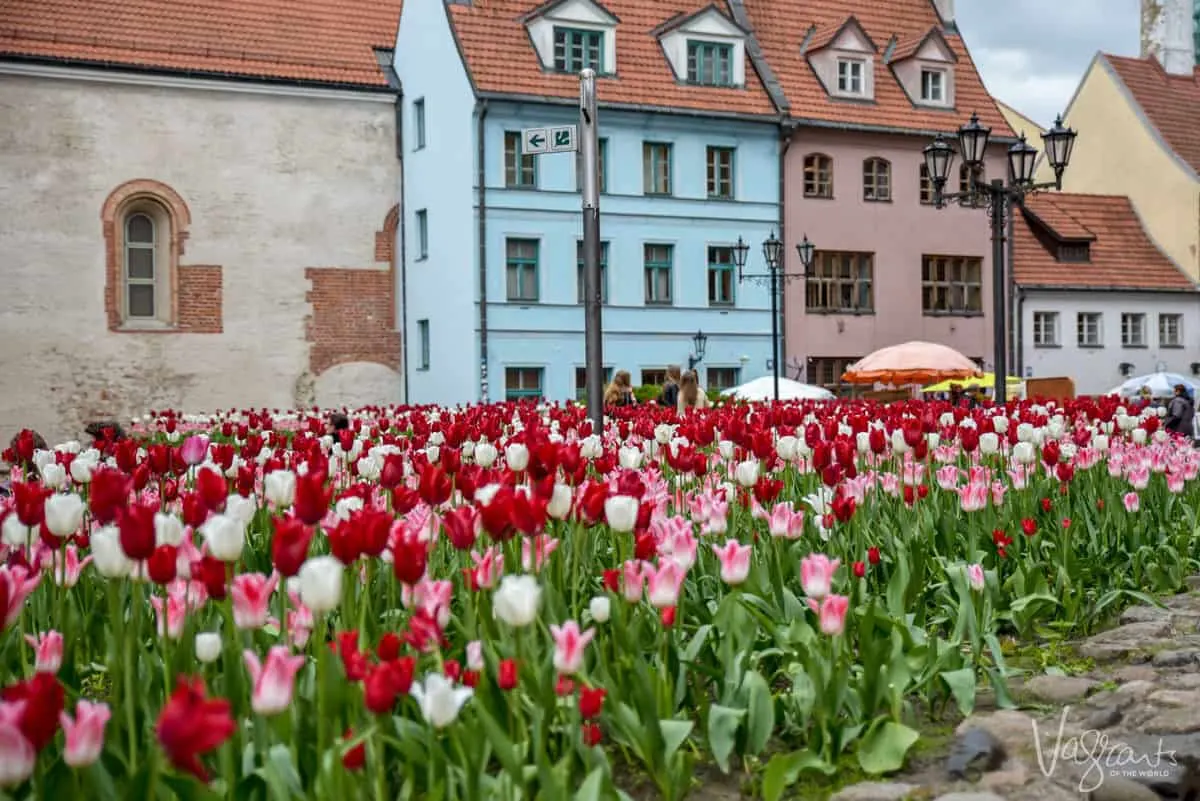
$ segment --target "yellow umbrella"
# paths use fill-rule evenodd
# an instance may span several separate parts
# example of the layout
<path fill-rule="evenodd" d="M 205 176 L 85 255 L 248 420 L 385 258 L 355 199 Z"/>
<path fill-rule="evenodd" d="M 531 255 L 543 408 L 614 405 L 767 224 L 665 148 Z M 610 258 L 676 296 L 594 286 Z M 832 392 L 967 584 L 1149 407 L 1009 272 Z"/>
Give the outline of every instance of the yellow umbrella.
<path fill-rule="evenodd" d="M 922 392 L 927 393 L 949 392 L 954 384 L 963 389 L 973 385 L 982 388 L 993 388 L 996 376 L 992 373 L 984 373 L 980 378 L 948 380 L 935 384 L 923 387 Z M 1023 380 L 1018 377 L 1010 376 L 1007 379 L 1007 384 L 1019 384 Z"/>

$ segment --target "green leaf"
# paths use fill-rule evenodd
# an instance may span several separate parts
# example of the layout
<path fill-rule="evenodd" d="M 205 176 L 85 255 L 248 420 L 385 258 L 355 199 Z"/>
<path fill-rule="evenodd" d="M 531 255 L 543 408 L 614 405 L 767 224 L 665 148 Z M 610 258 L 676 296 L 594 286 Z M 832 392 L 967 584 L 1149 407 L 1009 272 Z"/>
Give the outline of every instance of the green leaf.
<path fill-rule="evenodd" d="M 950 690 L 955 699 L 961 713 L 965 716 L 970 715 L 973 710 L 976 696 L 976 676 L 973 668 L 969 667 L 951 671 L 944 671 L 939 674 Z"/>
<path fill-rule="evenodd" d="M 118 794 L 111 776 L 103 764 L 103 760 L 98 760 L 87 769 L 87 784 L 89 788 L 89 793 L 94 797 L 103 801 L 116 801 L 120 798 Z"/>
<path fill-rule="evenodd" d="M 265 764 L 257 772 L 266 783 L 270 791 L 271 797 L 280 801 L 287 801 L 295 796 L 303 797 L 303 787 L 301 778 L 292 760 L 291 754 L 287 747 L 280 745 L 270 747 Z"/>
<path fill-rule="evenodd" d="M 829 775 L 833 769 L 815 754 L 806 749 L 784 754 L 777 754 L 769 761 L 763 774 L 762 789 L 762 801 L 779 801 L 786 789 L 796 782 L 803 770 L 815 770 Z"/>
<path fill-rule="evenodd" d="M 659 720 L 664 747 L 663 765 L 669 765 L 675 754 L 687 739 L 694 728 L 694 721 L 688 720 Z"/>
<path fill-rule="evenodd" d="M 578 789 L 574 796 L 574 801 L 600 801 L 602 797 L 602 793 L 604 786 L 604 769 L 601 767 L 597 767 L 590 772 Z"/>
<path fill-rule="evenodd" d="M 906 754 L 919 737 L 919 733 L 914 729 L 890 720 L 884 720 L 881 724 L 874 726 L 860 744 L 857 751 L 859 764 L 867 774 L 877 775 L 896 771 L 903 767 Z"/>
<path fill-rule="evenodd" d="M 745 753 L 749 755 L 757 755 L 765 748 L 775 728 L 775 716 L 774 703 L 770 688 L 762 674 L 752 669 L 746 673 L 743 679 L 742 688 L 746 694 L 748 714 L 747 725 L 747 737 Z"/>
<path fill-rule="evenodd" d="M 718 765 L 723 773 L 729 774 L 729 758 L 736 744 L 736 736 L 742 720 L 748 710 L 713 704 L 709 710 L 707 733 L 709 747 Z"/>
<path fill-rule="evenodd" d="M 523 783 L 523 765 L 516 755 L 513 745 L 508 736 L 486 709 L 485 705 L 477 703 L 474 707 L 488 740 L 491 744 L 502 766 L 514 780 Z"/>

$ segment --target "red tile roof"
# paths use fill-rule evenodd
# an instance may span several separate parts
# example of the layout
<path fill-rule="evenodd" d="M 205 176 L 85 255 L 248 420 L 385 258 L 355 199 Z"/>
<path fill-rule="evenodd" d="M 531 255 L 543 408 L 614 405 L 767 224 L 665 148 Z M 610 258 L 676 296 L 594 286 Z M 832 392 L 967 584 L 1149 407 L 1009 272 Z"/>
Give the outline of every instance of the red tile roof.
<path fill-rule="evenodd" d="M 1013 271 L 1015 283 L 1024 286 L 1195 291 L 1195 285 L 1149 238 L 1129 199 L 1123 196 L 1046 193 L 1027 198 L 1025 213 L 1018 215 L 1014 223 L 1013 252 Z M 1063 244 L 1076 244 L 1083 240 L 1089 241 L 1090 262 L 1060 262 L 1055 251 L 1057 240 L 1065 240 Z"/>
<path fill-rule="evenodd" d="M 386 87 L 386 80 L 373 49 L 394 47 L 402 0 L 181 0 L 3 0 L 0 4 L 0 58 L 17 57 L 250 78 L 365 87 Z"/>
<path fill-rule="evenodd" d="M 1178 156 L 1190 164 L 1195 170 L 1200 171 L 1200 67 L 1195 68 L 1193 74 L 1184 76 L 1168 74 L 1156 58 L 1150 57 L 1141 59 L 1106 55 L 1100 57 L 1106 60 L 1143 110 L 1147 118 Z"/>
<path fill-rule="evenodd" d="M 974 111 L 996 136 L 1015 136 L 983 85 L 962 38 L 956 33 L 945 33 L 946 41 L 959 60 L 954 64 L 956 108 L 945 110 L 915 106 L 885 64 L 876 63 L 875 102 L 847 101 L 829 97 L 799 47 L 805 33 L 815 24 L 821 31 L 828 26 L 837 27 L 851 14 L 882 49 L 895 37 L 902 42 L 924 35 L 941 22 L 930 0 L 744 0 L 755 34 L 790 103 L 792 117 L 838 124 L 873 126 L 916 131 L 956 131 Z"/>
<path fill-rule="evenodd" d="M 596 78 L 598 102 L 775 116 L 777 112 L 747 55 L 745 68 L 746 88 L 704 87 L 679 83 L 653 31 L 680 14 L 690 15 L 713 5 L 733 21 L 726 3 L 707 0 L 674 0 L 670 4 L 641 0 L 602 0 L 601 6 L 620 20 L 616 27 L 617 75 Z M 509 94 L 568 99 L 579 98 L 579 77 L 545 71 L 521 18 L 539 6 L 529 0 L 477 0 L 471 4 L 448 5 L 453 25 L 477 91 L 484 93 Z"/>

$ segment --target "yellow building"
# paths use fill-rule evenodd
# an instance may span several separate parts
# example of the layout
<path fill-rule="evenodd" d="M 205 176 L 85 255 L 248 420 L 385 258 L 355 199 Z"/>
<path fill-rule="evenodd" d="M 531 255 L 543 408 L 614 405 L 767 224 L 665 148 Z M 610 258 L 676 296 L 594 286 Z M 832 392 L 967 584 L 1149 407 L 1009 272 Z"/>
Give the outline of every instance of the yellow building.
<path fill-rule="evenodd" d="M 997 99 L 997 105 L 1003 117 L 1017 135 L 1024 135 L 1027 141 L 1041 149 L 1041 137 L 1045 130 L 1033 120 Z"/>
<path fill-rule="evenodd" d="M 1093 59 L 1065 114 L 1065 124 L 1079 132 L 1072 159 L 1065 172 L 1063 190 L 1074 193 L 1128 196 L 1154 243 L 1194 280 L 1200 279 L 1200 68 L 1194 67 L 1192 59 L 1165 59 L 1169 69 L 1155 57 L 1129 58 L 1100 53 Z M 1053 180 L 1052 172 L 1043 159 L 1037 180 Z"/>

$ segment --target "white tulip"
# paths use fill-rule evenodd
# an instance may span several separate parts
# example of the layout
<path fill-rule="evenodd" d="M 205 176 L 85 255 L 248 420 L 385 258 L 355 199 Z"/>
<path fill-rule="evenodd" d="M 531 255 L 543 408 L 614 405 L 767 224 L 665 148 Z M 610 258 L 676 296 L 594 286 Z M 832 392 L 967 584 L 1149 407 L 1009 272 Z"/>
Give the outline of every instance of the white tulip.
<path fill-rule="evenodd" d="M 202 632 L 195 635 L 195 653 L 197 660 L 203 663 L 211 663 L 218 659 L 222 650 L 222 641 L 220 635 L 214 632 Z"/>
<path fill-rule="evenodd" d="M 489 484 L 476 490 L 474 498 L 478 505 L 485 507 L 489 505 L 501 488 L 501 484 Z"/>
<path fill-rule="evenodd" d="M 445 435 L 440 431 L 434 431 L 428 436 L 428 441 L 431 445 L 440 446 L 445 443 Z"/>
<path fill-rule="evenodd" d="M 30 531 L 28 527 L 22 524 L 15 513 L 10 513 L 3 518 L 3 522 L 0 526 L 0 542 L 11 548 L 26 548 L 29 544 Z"/>
<path fill-rule="evenodd" d="M 83 500 L 75 493 L 68 494 L 56 494 L 46 499 L 44 506 L 45 525 L 50 532 L 57 537 L 64 538 L 75 533 L 82 524 L 85 507 Z"/>
<path fill-rule="evenodd" d="M 111 579 L 124 578 L 130 576 L 133 571 L 134 563 L 127 558 L 121 546 L 118 529 L 114 526 L 105 526 L 94 532 L 90 538 L 91 552 L 93 556 L 93 565 L 101 576 Z"/>
<path fill-rule="evenodd" d="M 565 519 L 570 512 L 572 504 L 573 496 L 571 488 L 563 483 L 556 483 L 553 489 L 552 495 L 547 506 L 547 513 L 551 518 L 559 520 Z"/>
<path fill-rule="evenodd" d="M 1020 441 L 1012 447 L 1012 458 L 1014 462 L 1024 465 L 1029 465 L 1035 463 L 1037 457 L 1035 449 L 1031 442 L 1024 441 Z"/>
<path fill-rule="evenodd" d="M 985 432 L 979 436 L 979 448 L 981 453 L 985 455 L 991 455 L 999 452 L 999 438 L 997 434 L 989 432 Z"/>
<path fill-rule="evenodd" d="M 606 596 L 594 596 L 589 603 L 589 613 L 593 621 L 597 623 L 605 623 L 610 619 L 611 611 L 611 604 L 610 599 Z"/>
<path fill-rule="evenodd" d="M 759 466 L 758 461 L 753 459 L 741 462 L 736 466 L 734 475 L 737 482 L 743 487 L 751 487 L 755 485 L 759 478 Z"/>
<path fill-rule="evenodd" d="M 184 540 L 184 528 L 181 520 L 177 516 L 160 513 L 156 513 L 155 520 L 156 544 L 160 546 L 164 545 L 177 546 Z"/>
<path fill-rule="evenodd" d="M 734 445 L 731 441 L 725 440 L 718 440 L 718 451 L 723 459 L 727 461 L 733 459 Z"/>
<path fill-rule="evenodd" d="M 92 472 L 95 466 L 95 463 L 77 456 L 70 464 L 70 471 L 72 479 L 77 483 L 84 484 L 90 483 Z"/>
<path fill-rule="evenodd" d="M 437 729 L 445 728 L 456 721 L 462 707 L 473 695 L 473 691 L 470 687 L 456 686 L 440 673 L 431 673 L 426 675 L 423 681 L 412 685 L 410 693 L 418 703 L 425 721 Z"/>
<path fill-rule="evenodd" d="M 656 426 L 654 430 L 654 436 L 657 443 L 662 444 L 667 444 L 673 439 L 675 432 L 675 426 L 670 424 L 663 423 Z"/>
<path fill-rule="evenodd" d="M 904 436 L 904 432 L 901 428 L 893 429 L 891 438 L 892 442 L 892 449 L 895 454 L 902 455 L 909 452 L 910 449 Z"/>
<path fill-rule="evenodd" d="M 318 556 L 308 560 L 302 565 L 298 575 L 300 586 L 300 601 L 315 614 L 328 613 L 339 606 L 342 594 L 343 566 L 337 559 L 331 556 Z"/>
<path fill-rule="evenodd" d="M 1092 448 L 1103 454 L 1108 452 L 1110 444 L 1109 437 L 1102 434 L 1093 436 L 1091 443 Z"/>
<path fill-rule="evenodd" d="M 630 470 L 637 470 L 640 466 L 642 462 L 642 450 L 632 447 L 621 447 L 618 452 L 619 463 L 622 468 Z"/>
<path fill-rule="evenodd" d="M 639 508 L 639 500 L 630 496 L 618 495 L 607 498 L 604 503 L 605 518 L 610 528 L 617 533 L 623 533 L 632 532 L 637 520 Z"/>
<path fill-rule="evenodd" d="M 244 497 L 236 493 L 229 496 L 226 501 L 225 514 L 238 520 L 245 526 L 249 526 L 257 510 L 257 502 L 255 496 Z"/>
<path fill-rule="evenodd" d="M 529 453 L 528 449 L 524 444 L 518 443 L 508 445 L 505 449 L 505 456 L 506 462 L 510 470 L 514 472 L 523 472 L 528 467 L 529 459 Z"/>
<path fill-rule="evenodd" d="M 1003 435 L 1007 433 L 1009 426 L 1009 418 L 1004 415 L 997 415 L 992 418 L 992 423 L 994 431 L 998 434 Z"/>
<path fill-rule="evenodd" d="M 437 464 L 440 460 L 440 456 L 441 448 L 438 446 L 430 446 L 425 449 L 425 454 L 428 461 L 432 464 Z"/>
<path fill-rule="evenodd" d="M 214 514 L 200 527 L 199 532 L 204 538 L 213 557 L 224 562 L 235 562 L 240 558 L 245 545 L 246 535 L 245 525 L 238 518 L 225 514 Z"/>
<path fill-rule="evenodd" d="M 502 578 L 499 588 L 493 594 L 493 612 L 495 617 L 514 628 L 525 627 L 535 622 L 540 609 L 542 589 L 535 577 L 528 575 L 507 575 Z"/>
<path fill-rule="evenodd" d="M 67 476 L 66 469 L 61 465 L 54 462 L 50 462 L 40 468 L 40 474 L 42 479 L 42 483 L 47 487 L 53 489 L 59 489 L 65 486 L 67 482 Z"/>
<path fill-rule="evenodd" d="M 267 500 L 280 508 L 291 506 L 294 500 L 296 485 L 296 477 L 294 473 L 288 470 L 276 470 L 267 474 L 264 479 L 264 493 Z"/>
<path fill-rule="evenodd" d="M 490 468 L 495 462 L 498 457 L 498 452 L 495 446 L 487 442 L 480 442 L 474 446 L 473 453 L 473 457 L 477 465 L 485 469 Z"/>
<path fill-rule="evenodd" d="M 335 505 L 335 515 L 342 520 L 348 520 L 353 512 L 361 510 L 364 505 L 363 499 L 356 496 L 352 496 L 338 500 Z"/>
<path fill-rule="evenodd" d="M 603 444 L 600 436 L 593 434 L 585 438 L 580 443 L 580 454 L 583 459 L 594 460 L 602 455 L 604 451 Z"/>

